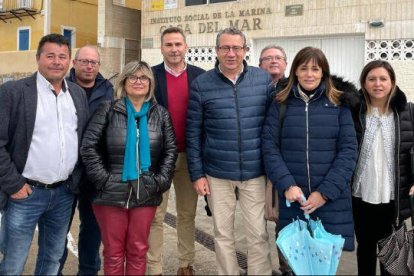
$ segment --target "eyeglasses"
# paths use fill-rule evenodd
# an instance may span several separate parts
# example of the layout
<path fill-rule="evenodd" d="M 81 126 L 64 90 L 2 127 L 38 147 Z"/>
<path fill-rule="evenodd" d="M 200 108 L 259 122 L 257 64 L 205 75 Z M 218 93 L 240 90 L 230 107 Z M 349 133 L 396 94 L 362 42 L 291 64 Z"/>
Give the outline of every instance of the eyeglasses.
<path fill-rule="evenodd" d="M 84 59 L 76 59 L 76 61 L 80 63 L 83 66 L 88 66 L 86 65 L 91 64 L 92 66 L 96 66 L 101 64 L 100 63 L 99 61 Z"/>
<path fill-rule="evenodd" d="M 127 77 L 127 79 L 130 84 L 134 84 L 138 82 L 138 80 L 142 83 L 148 83 L 150 80 L 150 78 L 144 75 L 142 76 L 138 76 L 140 77 L 133 75 L 131 75 Z"/>
<path fill-rule="evenodd" d="M 281 61 L 283 60 L 284 62 L 285 58 L 286 57 L 275 55 L 277 56 L 268 56 L 261 58 L 261 61 L 264 62 L 269 62 L 274 60 L 277 61 Z"/>
<path fill-rule="evenodd" d="M 247 47 L 241 46 L 220 46 L 218 47 L 219 51 L 220 51 L 227 54 L 228 53 L 229 53 L 231 49 L 236 54 L 241 52 L 242 50 L 246 48 Z"/>

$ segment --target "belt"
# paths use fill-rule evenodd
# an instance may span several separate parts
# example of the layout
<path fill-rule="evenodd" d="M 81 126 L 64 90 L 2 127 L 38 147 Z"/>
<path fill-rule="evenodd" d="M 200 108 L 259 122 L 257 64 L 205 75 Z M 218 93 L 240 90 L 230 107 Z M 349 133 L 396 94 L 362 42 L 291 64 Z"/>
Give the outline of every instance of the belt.
<path fill-rule="evenodd" d="M 67 182 L 67 180 L 57 182 L 50 184 L 46 184 L 38 181 L 27 179 L 26 183 L 27 182 L 30 185 L 36 187 L 38 187 L 46 189 L 53 189 L 58 187 Z"/>

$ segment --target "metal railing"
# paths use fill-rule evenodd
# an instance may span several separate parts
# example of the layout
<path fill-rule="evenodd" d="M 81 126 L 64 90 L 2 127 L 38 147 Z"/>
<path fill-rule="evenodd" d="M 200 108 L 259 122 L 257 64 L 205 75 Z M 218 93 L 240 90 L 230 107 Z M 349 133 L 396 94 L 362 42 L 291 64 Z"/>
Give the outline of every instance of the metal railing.
<path fill-rule="evenodd" d="M 22 9 L 34 9 L 35 7 L 34 8 L 35 1 L 31 0 L 0 0 L 0 11 L 6 12 L 7 11 Z"/>

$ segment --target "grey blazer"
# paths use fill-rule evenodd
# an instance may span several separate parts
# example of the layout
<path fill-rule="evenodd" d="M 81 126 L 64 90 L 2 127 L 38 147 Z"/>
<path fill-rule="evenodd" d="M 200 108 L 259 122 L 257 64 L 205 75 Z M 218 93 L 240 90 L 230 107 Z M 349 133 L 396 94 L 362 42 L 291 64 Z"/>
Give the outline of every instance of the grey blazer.
<path fill-rule="evenodd" d="M 31 76 L 20 80 L 7 82 L 0 87 L 0 190 L 9 195 L 13 194 L 19 191 L 27 181 L 22 175 L 27 159 L 33 133 L 36 115 L 37 97 L 36 72 Z M 75 106 L 78 118 L 78 144 L 81 145 L 81 139 L 88 120 L 88 109 L 87 98 L 84 90 L 74 83 L 67 81 L 69 91 Z M 82 167 L 79 159 L 69 180 L 69 186 L 73 193 L 77 194 L 79 190 L 79 185 L 82 174 Z"/>

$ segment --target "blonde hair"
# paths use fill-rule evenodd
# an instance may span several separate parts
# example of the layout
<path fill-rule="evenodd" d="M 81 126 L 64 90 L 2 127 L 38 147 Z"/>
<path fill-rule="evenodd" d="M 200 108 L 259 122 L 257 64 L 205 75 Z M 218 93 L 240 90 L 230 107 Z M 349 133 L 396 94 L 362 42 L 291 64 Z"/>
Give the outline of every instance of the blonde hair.
<path fill-rule="evenodd" d="M 303 64 L 306 64 L 311 61 L 318 65 L 322 70 L 322 78 L 321 82 L 325 81 L 326 95 L 330 102 L 336 105 L 340 105 L 340 97 L 342 92 L 336 89 L 331 78 L 330 73 L 329 64 L 324 53 L 320 49 L 312 47 L 305 47 L 298 52 L 293 61 L 291 66 L 290 73 L 287 86 L 283 90 L 276 94 L 275 100 L 280 103 L 285 102 L 287 99 L 293 87 L 298 81 L 296 74 L 296 70 Z"/>
<path fill-rule="evenodd" d="M 149 91 L 145 97 L 145 101 L 149 101 L 154 98 L 154 76 L 150 66 L 146 62 L 135 60 L 137 61 L 132 61 L 125 65 L 124 69 L 118 77 L 115 83 L 115 94 L 117 98 L 126 97 L 127 94 L 125 90 L 125 83 L 128 77 L 135 74 L 137 71 L 141 71 L 143 74 L 149 78 Z"/>

